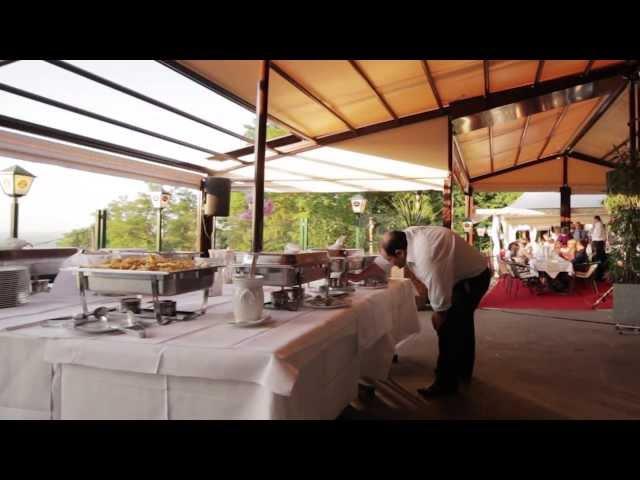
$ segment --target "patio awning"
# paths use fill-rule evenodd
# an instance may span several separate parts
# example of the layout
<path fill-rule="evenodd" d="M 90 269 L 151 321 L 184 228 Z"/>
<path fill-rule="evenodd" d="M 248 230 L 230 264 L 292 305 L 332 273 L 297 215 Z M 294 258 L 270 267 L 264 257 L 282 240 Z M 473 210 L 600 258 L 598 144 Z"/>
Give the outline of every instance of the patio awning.
<path fill-rule="evenodd" d="M 267 142 L 265 189 L 275 191 L 348 191 L 441 189 L 448 172 L 448 127 L 451 120 L 454 135 L 453 174 L 466 190 L 471 183 L 476 191 L 554 191 L 566 181 L 576 192 L 602 192 L 606 173 L 613 165 L 612 145 L 624 145 L 627 120 L 626 76 L 636 61 L 600 60 L 274 60 L 270 72 L 269 117 L 290 132 Z M 194 177 L 212 174 L 233 178 L 235 188 L 247 188 L 252 180 L 254 107 L 260 60 L 89 61 L 8 61 L 0 63 L 0 129 L 126 159 L 111 162 L 108 168 L 121 175 L 161 178 L 173 172 L 182 182 L 186 171 Z M 106 168 L 85 154 L 84 168 Z M 48 158 L 45 149 L 38 156 Z M 138 168 L 139 161 L 150 165 Z"/>

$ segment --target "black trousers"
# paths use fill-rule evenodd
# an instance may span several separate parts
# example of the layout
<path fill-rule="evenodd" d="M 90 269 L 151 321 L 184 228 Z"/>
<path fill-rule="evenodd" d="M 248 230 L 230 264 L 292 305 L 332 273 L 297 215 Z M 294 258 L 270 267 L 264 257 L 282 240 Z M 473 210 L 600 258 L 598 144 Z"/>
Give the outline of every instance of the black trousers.
<path fill-rule="evenodd" d="M 605 241 L 592 241 L 592 247 L 593 251 L 592 260 L 601 263 L 595 273 L 595 280 L 601 280 L 606 270 L 606 266 L 607 258 L 605 251 Z"/>
<path fill-rule="evenodd" d="M 453 286 L 452 305 L 447 312 L 447 317 L 438 330 L 439 353 L 436 371 L 436 383 L 446 387 L 456 388 L 459 381 L 469 382 L 472 377 L 475 359 L 475 341 L 474 312 L 477 308 L 482 298 L 487 291 L 490 283 L 491 274 L 488 268 L 478 276 L 464 280 Z"/>

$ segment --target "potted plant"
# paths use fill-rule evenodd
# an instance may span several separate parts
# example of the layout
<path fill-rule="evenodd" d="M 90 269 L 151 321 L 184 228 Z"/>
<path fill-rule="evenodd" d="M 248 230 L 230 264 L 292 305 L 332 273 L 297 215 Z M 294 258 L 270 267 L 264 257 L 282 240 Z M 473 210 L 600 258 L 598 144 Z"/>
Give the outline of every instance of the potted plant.
<path fill-rule="evenodd" d="M 609 261 L 609 269 L 614 285 L 614 319 L 619 325 L 640 326 L 640 172 L 637 155 L 633 158 L 628 152 L 619 152 L 617 158 L 618 167 L 607 174 L 607 185 L 608 193 L 605 205 L 610 215 L 609 231 L 611 235 Z"/>

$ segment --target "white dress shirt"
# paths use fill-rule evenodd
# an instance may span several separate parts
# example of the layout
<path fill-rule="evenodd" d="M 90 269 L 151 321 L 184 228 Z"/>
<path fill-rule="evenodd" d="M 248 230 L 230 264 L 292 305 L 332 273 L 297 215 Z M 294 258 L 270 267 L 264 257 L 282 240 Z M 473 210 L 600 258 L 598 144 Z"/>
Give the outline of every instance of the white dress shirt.
<path fill-rule="evenodd" d="M 605 241 L 606 237 L 605 228 L 602 222 L 600 222 L 596 221 L 593 225 L 591 232 L 591 240 L 594 241 Z"/>
<path fill-rule="evenodd" d="M 445 227 L 435 226 L 409 227 L 406 231 L 408 245 L 407 262 L 418 279 L 424 283 L 428 290 L 429 300 L 434 311 L 445 311 L 450 308 L 453 288 L 459 281 L 477 276 L 483 272 L 488 267 L 486 258 L 477 250 L 466 243 L 461 237 Z M 377 257 L 375 263 L 389 275 L 392 265 L 382 257 Z"/>

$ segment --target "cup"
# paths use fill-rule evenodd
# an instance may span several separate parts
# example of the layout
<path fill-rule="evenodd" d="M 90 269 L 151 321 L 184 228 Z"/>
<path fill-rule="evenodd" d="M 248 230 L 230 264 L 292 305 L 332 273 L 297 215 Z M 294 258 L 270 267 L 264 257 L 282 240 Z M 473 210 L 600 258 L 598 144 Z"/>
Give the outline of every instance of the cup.
<path fill-rule="evenodd" d="M 236 323 L 241 323 L 257 321 L 261 318 L 263 311 L 264 298 L 263 285 L 263 276 L 258 276 L 252 277 L 241 275 L 243 276 L 235 276 L 233 280 L 234 289 L 233 298 L 233 310 Z"/>

